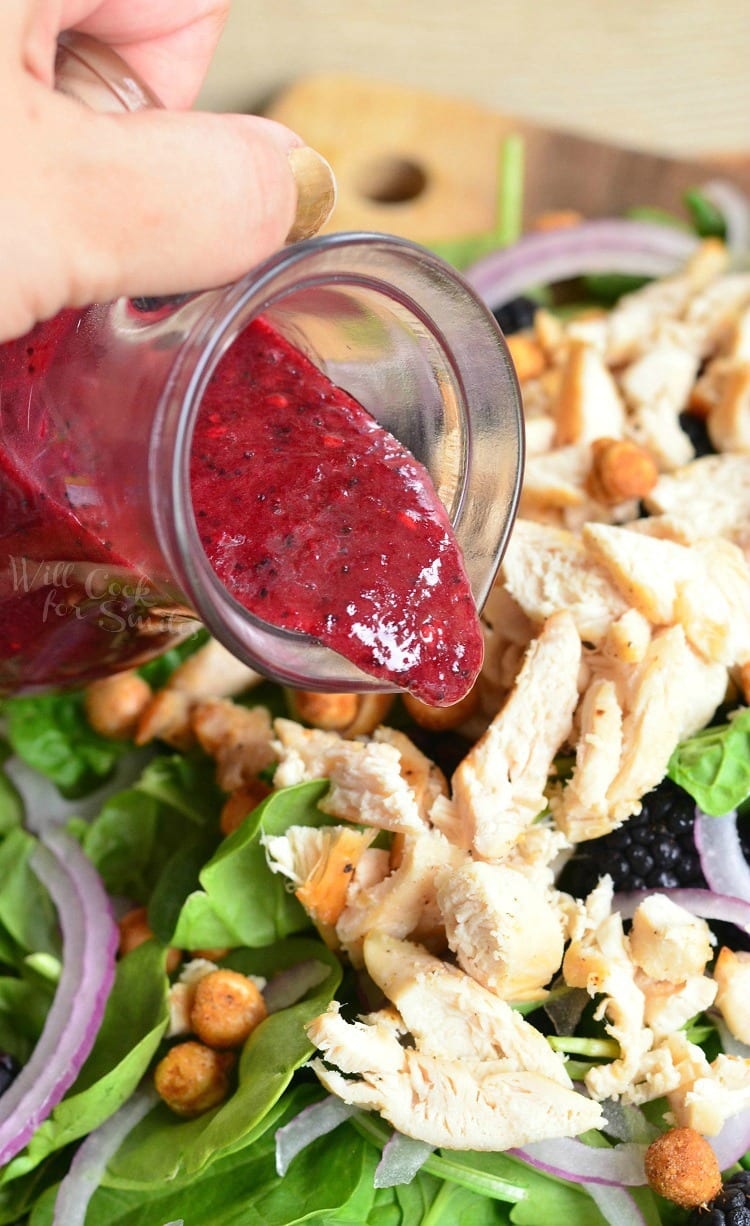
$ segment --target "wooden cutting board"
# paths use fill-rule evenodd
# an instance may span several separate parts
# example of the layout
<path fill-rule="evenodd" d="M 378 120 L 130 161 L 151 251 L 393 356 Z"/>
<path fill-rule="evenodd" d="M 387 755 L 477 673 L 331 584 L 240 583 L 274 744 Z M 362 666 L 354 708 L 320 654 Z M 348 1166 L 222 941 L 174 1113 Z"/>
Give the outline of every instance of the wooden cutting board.
<path fill-rule="evenodd" d="M 352 75 L 326 74 L 301 79 L 273 100 L 266 113 L 290 126 L 329 159 L 336 171 L 340 196 L 327 230 L 364 229 L 396 233 L 423 243 L 491 230 L 496 222 L 499 156 L 503 141 L 513 132 L 523 136 L 525 164 L 524 224 L 528 227 L 543 210 L 574 209 L 590 217 L 616 215 L 633 206 L 657 206 L 680 212 L 682 192 L 717 177 L 731 180 L 750 195 L 750 151 L 704 161 L 672 158 L 630 149 L 547 128 L 511 116 L 495 114 L 472 103 Z"/>

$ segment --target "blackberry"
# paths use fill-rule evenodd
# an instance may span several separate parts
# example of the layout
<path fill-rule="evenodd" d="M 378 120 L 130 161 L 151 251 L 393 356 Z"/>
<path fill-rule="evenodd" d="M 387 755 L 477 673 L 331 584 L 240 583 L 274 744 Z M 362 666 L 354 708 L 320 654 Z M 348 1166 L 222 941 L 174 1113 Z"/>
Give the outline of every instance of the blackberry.
<path fill-rule="evenodd" d="M 683 411 L 679 417 L 680 427 L 690 440 L 695 450 L 696 458 L 711 454 L 716 454 L 716 449 L 710 440 L 705 419 L 694 413 Z"/>
<path fill-rule="evenodd" d="M 20 1066 L 14 1057 L 6 1052 L 0 1050 L 0 1095 L 2 1095 L 10 1086 L 20 1071 Z"/>
<path fill-rule="evenodd" d="M 535 314 L 539 305 L 531 299 L 520 295 L 493 311 L 493 315 L 501 330 L 506 336 L 529 328 L 533 325 Z"/>
<path fill-rule="evenodd" d="M 557 882 L 560 888 L 582 899 L 586 896 L 604 873 L 610 873 L 616 891 L 686 887 L 706 887 L 693 837 L 695 803 L 691 796 L 671 780 L 666 779 L 643 798 L 641 814 L 630 818 L 618 829 L 600 838 L 582 843 L 564 867 Z"/>
<path fill-rule="evenodd" d="M 688 1226 L 750 1226 L 750 1171 L 742 1170 L 726 1180 L 717 1196 L 704 1207 L 700 1207 L 692 1211 L 688 1219 Z"/>

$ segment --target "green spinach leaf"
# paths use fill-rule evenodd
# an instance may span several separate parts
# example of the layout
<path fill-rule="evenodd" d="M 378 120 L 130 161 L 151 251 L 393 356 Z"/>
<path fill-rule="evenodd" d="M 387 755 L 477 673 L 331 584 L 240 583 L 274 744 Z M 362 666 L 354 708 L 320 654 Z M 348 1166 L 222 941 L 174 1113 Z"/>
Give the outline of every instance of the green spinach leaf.
<path fill-rule="evenodd" d="M 183 1218 L 187 1226 L 295 1226 L 303 1222 L 331 1226 L 367 1223 L 375 1194 L 372 1183 L 377 1155 L 372 1148 L 352 1131 L 343 1129 L 308 1148 L 282 1180 L 275 1172 L 274 1133 L 270 1129 L 239 1152 L 218 1161 L 198 1178 L 186 1184 L 155 1183 L 146 1199 L 141 1191 L 113 1187 L 107 1176 L 90 1203 L 88 1220 L 114 1226 L 151 1226 Z M 35 1206 L 29 1226 L 50 1226 L 56 1189 L 50 1189 Z M 286 1120 L 310 1099 L 305 1091 L 290 1098 L 281 1120 Z"/>
<path fill-rule="evenodd" d="M 51 780 L 65 797 L 78 798 L 96 790 L 109 778 L 118 759 L 132 747 L 129 742 L 104 739 L 90 727 L 84 711 L 83 692 L 67 692 L 15 698 L 8 701 L 5 708 L 9 741 L 15 753 L 30 766 Z"/>
<path fill-rule="evenodd" d="M 180 1120 L 165 1107 L 158 1106 L 135 1129 L 111 1164 L 108 1182 L 127 1188 L 153 1189 L 165 1180 L 188 1179 L 228 1154 L 243 1149 L 268 1126 L 267 1118 L 288 1086 L 296 1069 L 308 1059 L 313 1049 L 305 1032 L 305 1024 L 326 1008 L 341 980 L 340 962 L 319 941 L 285 940 L 271 947 L 234 954 L 231 964 L 242 970 L 269 977 L 273 974 L 313 958 L 327 966 L 329 975 L 297 1004 L 269 1016 L 250 1036 L 238 1061 L 238 1084 L 233 1094 L 220 1106 L 193 1120 Z"/>
<path fill-rule="evenodd" d="M 273 835 L 283 834 L 290 825 L 329 825 L 334 821 L 318 809 L 317 803 L 328 788 L 327 780 L 318 780 L 287 788 L 268 796 L 231 836 L 223 841 L 214 856 L 202 870 L 200 880 L 206 897 L 199 902 L 195 892 L 189 896 L 178 921 L 173 941 L 181 947 L 188 947 L 187 936 L 205 935 L 200 922 L 205 924 L 206 936 L 210 929 L 235 935 L 229 944 L 259 947 L 309 927 L 309 918 L 288 887 L 285 879 L 269 870 L 260 837 L 262 833 Z M 193 948 L 219 943 L 200 941 Z"/>
<path fill-rule="evenodd" d="M 7 835 L 0 845 L 0 924 L 25 953 L 45 952 L 59 957 L 60 949 L 56 910 L 46 890 L 31 867 L 30 861 L 37 844 L 35 838 L 18 827 Z"/>
<path fill-rule="evenodd" d="M 736 808 L 750 796 L 750 708 L 745 708 L 727 724 L 709 728 L 684 741 L 675 749 L 668 767 L 668 775 L 689 793 L 704 812 L 713 816 L 720 816 Z"/>
<path fill-rule="evenodd" d="M 115 980 L 95 1043 L 73 1086 L 37 1130 L 26 1148 L 3 1169 L 2 1182 L 6 1183 L 26 1174 L 51 1154 L 92 1131 L 112 1115 L 133 1092 L 155 1054 L 167 1024 L 167 981 L 164 969 L 164 951 L 154 942 L 147 942 L 118 962 Z"/>

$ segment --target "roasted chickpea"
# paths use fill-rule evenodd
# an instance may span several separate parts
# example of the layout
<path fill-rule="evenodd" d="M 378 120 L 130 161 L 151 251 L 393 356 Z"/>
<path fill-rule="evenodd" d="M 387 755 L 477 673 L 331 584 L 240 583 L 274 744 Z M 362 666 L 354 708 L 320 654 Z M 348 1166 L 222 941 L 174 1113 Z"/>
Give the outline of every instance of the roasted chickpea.
<path fill-rule="evenodd" d="M 267 1014 L 265 1002 L 261 993 L 252 980 L 237 972 L 220 968 L 204 976 L 197 984 L 190 1015 L 190 1023 L 193 1031 L 204 1043 L 220 1049 L 240 1046 Z"/>
<path fill-rule="evenodd" d="M 84 700 L 85 712 L 91 726 L 99 735 L 111 739 L 129 739 L 134 736 L 139 719 L 153 696 L 149 684 L 135 672 L 130 671 L 117 674 L 92 683 L 86 691 Z"/>
<path fill-rule="evenodd" d="M 694 1129 L 689 1127 L 679 1127 L 668 1130 L 649 1145 L 645 1157 L 645 1172 L 649 1186 L 659 1195 L 686 1209 L 691 1209 L 708 1202 L 717 1195 L 723 1183 L 718 1162 L 710 1143 Z"/>
<path fill-rule="evenodd" d="M 458 727 L 476 713 L 480 698 L 479 689 L 476 684 L 460 701 L 448 707 L 435 707 L 422 702 L 409 693 L 403 695 L 403 704 L 408 714 L 419 726 L 434 732 L 448 731 Z"/>
<path fill-rule="evenodd" d="M 145 942 L 153 938 L 154 934 L 147 922 L 147 911 L 145 907 L 138 907 L 123 915 L 118 924 L 120 934 L 119 945 L 120 956 L 124 956 Z M 170 947 L 167 952 L 166 969 L 170 974 L 176 970 L 181 960 L 181 954 L 179 950 Z"/>
<path fill-rule="evenodd" d="M 154 1077 L 157 1092 L 171 1110 L 184 1117 L 193 1117 L 201 1114 L 222 1101 L 227 1095 L 229 1088 L 229 1074 L 235 1060 L 233 1053 L 216 1051 L 195 1041 L 187 1041 L 173 1047 L 156 1067 Z"/>
<path fill-rule="evenodd" d="M 241 825 L 244 820 L 269 794 L 271 790 L 262 780 L 258 779 L 232 792 L 223 805 L 220 816 L 220 829 L 225 836 L 229 836 Z"/>

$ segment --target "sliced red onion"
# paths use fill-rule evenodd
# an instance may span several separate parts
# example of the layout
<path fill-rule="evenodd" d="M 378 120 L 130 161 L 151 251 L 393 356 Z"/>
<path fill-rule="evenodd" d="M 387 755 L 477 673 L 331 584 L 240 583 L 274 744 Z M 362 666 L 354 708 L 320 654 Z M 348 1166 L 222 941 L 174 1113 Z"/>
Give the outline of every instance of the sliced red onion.
<path fill-rule="evenodd" d="M 619 912 L 626 919 L 632 918 L 637 907 L 646 897 L 655 893 L 662 894 L 681 907 L 702 918 L 733 923 L 744 931 L 750 934 L 750 903 L 743 900 L 715 893 L 711 890 L 692 888 L 679 888 L 659 890 L 641 890 L 615 894 L 613 901 L 613 909 Z"/>
<path fill-rule="evenodd" d="M 151 1083 L 136 1091 L 117 1112 L 98 1128 L 91 1132 L 76 1152 L 68 1172 L 60 1184 L 55 1201 L 52 1226 L 84 1226 L 88 1205 L 101 1180 L 110 1158 L 116 1153 L 125 1138 L 153 1107 L 158 1100 L 158 1094 Z"/>
<path fill-rule="evenodd" d="M 696 817 L 694 825 L 694 839 L 703 874 L 711 890 L 718 894 L 733 897 L 750 903 L 750 869 L 743 854 L 737 828 L 737 815 L 735 811 L 720 817 L 711 817 L 696 808 Z"/>
<path fill-rule="evenodd" d="M 43 833 L 31 859 L 32 868 L 49 893 L 57 908 L 63 942 L 62 974 L 40 1038 L 26 1066 L 0 1100 L 0 1166 L 6 1163 L 25 1146 L 35 1131 L 73 1083 L 96 1038 L 113 981 L 117 931 L 99 875 L 74 840 L 57 829 Z"/>
<path fill-rule="evenodd" d="M 719 1166 L 722 1171 L 727 1170 L 745 1156 L 750 1149 L 750 1107 L 728 1119 L 719 1133 L 716 1137 L 709 1138 L 710 1143 L 716 1155 Z"/>
<path fill-rule="evenodd" d="M 309 959 L 275 975 L 268 983 L 262 992 L 268 1013 L 276 1012 L 295 1004 L 305 996 L 307 992 L 324 981 L 329 973 L 329 968 L 326 964 L 314 959 Z"/>
<path fill-rule="evenodd" d="M 750 251 L 750 200 L 735 184 L 722 180 L 712 180 L 701 186 L 701 193 L 723 214 L 727 235 L 727 246 L 734 257 L 746 256 Z"/>
<path fill-rule="evenodd" d="M 594 1148 L 575 1138 L 556 1138 L 532 1143 L 510 1152 L 536 1168 L 556 1177 L 576 1182 L 600 1184 L 610 1186 L 643 1186 L 646 1182 L 644 1167 L 645 1145 L 632 1143 L 619 1144 L 612 1148 Z"/>
<path fill-rule="evenodd" d="M 736 1056 L 742 1059 L 750 1059 L 750 1047 L 736 1038 L 729 1029 L 724 1019 L 718 1011 L 711 1009 L 709 1013 L 710 1020 L 716 1028 L 720 1039 L 723 1052 L 730 1056 Z"/>
<path fill-rule="evenodd" d="M 330 1094 L 327 1098 L 304 1109 L 286 1125 L 277 1130 L 275 1137 L 276 1145 L 276 1168 L 278 1176 L 283 1177 L 292 1161 L 307 1146 L 320 1137 L 326 1135 L 355 1113 L 359 1109 Z"/>
<path fill-rule="evenodd" d="M 634 220 L 589 220 L 573 227 L 526 235 L 509 247 L 493 253 L 476 262 L 463 275 L 493 310 L 535 286 L 552 285 L 564 280 L 591 273 L 620 273 L 656 277 L 673 273 L 682 266 L 696 249 L 699 240 L 676 227 Z"/>
<path fill-rule="evenodd" d="M 434 1146 L 426 1142 L 414 1139 L 395 1131 L 383 1149 L 381 1158 L 374 1175 L 373 1183 L 376 1188 L 387 1188 L 407 1184 L 411 1182 L 433 1151 Z"/>
<path fill-rule="evenodd" d="M 609 1226 L 646 1226 L 646 1220 L 631 1194 L 624 1188 L 598 1186 L 593 1184 L 587 1186 L 587 1191 L 596 1204 Z"/>

